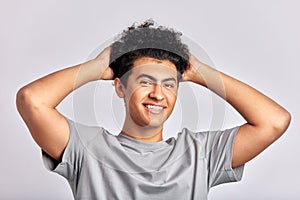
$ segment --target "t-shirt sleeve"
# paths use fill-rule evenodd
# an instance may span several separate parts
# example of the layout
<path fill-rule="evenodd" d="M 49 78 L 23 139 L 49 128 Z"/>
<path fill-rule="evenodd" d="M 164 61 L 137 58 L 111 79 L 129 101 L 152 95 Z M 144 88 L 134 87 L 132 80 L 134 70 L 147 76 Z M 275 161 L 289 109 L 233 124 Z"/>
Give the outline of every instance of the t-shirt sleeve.
<path fill-rule="evenodd" d="M 240 181 L 243 175 L 244 165 L 234 168 L 232 168 L 232 159 L 233 143 L 234 139 L 239 127 L 236 127 L 222 131 L 210 131 L 205 133 L 206 143 L 205 147 L 206 157 L 208 164 L 208 169 L 209 187 L 211 187 L 224 183 Z"/>
<path fill-rule="evenodd" d="M 47 152 L 42 151 L 42 157 L 44 165 L 47 169 L 51 171 L 59 174 L 66 178 L 68 181 L 72 181 L 76 176 L 81 167 L 82 161 L 84 154 L 84 147 L 81 142 L 79 138 L 78 129 L 74 122 L 68 119 L 67 120 L 69 125 L 70 133 L 69 139 L 66 147 L 63 153 L 61 162 L 59 162 L 54 159 L 46 153 Z"/>

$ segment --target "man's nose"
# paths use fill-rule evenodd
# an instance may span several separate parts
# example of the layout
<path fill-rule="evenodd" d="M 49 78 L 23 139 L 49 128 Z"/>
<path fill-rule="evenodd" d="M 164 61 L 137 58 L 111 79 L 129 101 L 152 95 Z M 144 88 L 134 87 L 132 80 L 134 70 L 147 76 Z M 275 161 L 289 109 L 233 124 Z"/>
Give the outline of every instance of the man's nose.
<path fill-rule="evenodd" d="M 158 100 L 163 100 L 164 98 L 164 96 L 162 88 L 160 84 L 155 84 L 153 87 L 153 88 L 149 95 L 150 98 Z"/>

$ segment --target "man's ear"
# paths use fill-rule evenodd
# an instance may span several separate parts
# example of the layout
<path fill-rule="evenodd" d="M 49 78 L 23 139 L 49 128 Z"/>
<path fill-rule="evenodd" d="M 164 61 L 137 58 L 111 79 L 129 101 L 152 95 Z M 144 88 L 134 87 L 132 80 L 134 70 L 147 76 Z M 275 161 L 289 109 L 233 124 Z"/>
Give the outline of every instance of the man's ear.
<path fill-rule="evenodd" d="M 125 98 L 125 86 L 124 86 L 119 78 L 115 78 L 114 81 L 115 90 L 117 94 L 120 98 Z"/>

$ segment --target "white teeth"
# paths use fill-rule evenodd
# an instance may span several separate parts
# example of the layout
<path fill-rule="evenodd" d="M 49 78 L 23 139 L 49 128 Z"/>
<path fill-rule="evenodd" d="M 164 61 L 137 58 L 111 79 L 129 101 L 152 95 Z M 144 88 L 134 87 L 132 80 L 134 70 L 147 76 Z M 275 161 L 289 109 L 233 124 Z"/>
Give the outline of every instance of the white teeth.
<path fill-rule="evenodd" d="M 147 108 L 152 109 L 158 110 L 162 110 L 164 108 L 162 106 L 152 105 L 146 105 Z"/>

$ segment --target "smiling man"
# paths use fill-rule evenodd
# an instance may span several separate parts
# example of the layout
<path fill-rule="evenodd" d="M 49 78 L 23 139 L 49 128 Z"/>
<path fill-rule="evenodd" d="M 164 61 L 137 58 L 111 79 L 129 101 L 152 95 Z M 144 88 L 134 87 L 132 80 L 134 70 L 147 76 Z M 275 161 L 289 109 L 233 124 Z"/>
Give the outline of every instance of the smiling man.
<path fill-rule="evenodd" d="M 134 25 L 122 33 L 120 38 L 109 47 L 103 50 L 96 58 L 77 66 L 67 68 L 50 74 L 23 87 L 17 94 L 17 107 L 35 141 L 42 148 L 44 164 L 48 169 L 64 176 L 70 184 L 75 199 L 206 199 L 210 188 L 216 185 L 241 180 L 244 164 L 256 156 L 281 136 L 288 127 L 290 120 L 290 114 L 282 107 L 272 100 L 253 88 L 203 63 L 188 51 L 187 46 L 181 43 L 179 32 L 163 27 L 154 27 L 153 21 L 147 21 L 143 24 L 138 26 Z M 226 130 L 195 132 L 190 131 L 188 127 L 179 132 L 176 138 L 163 139 L 162 134 L 164 123 L 172 112 L 176 101 L 179 81 L 189 81 L 209 89 L 224 99 L 236 109 L 246 121 L 246 123 Z M 59 103 L 75 89 L 91 81 L 100 80 L 114 80 L 115 91 L 120 98 L 124 99 L 126 116 L 122 130 L 118 135 L 112 134 L 102 127 L 92 127 L 80 124 L 64 117 L 56 108 Z"/>
<path fill-rule="evenodd" d="M 154 142 L 162 140 L 162 134 L 163 124 L 168 118 L 172 112 L 176 101 L 178 86 L 177 73 L 176 66 L 169 61 L 165 60 L 161 61 L 151 58 L 143 57 L 136 60 L 134 63 L 132 71 L 127 81 L 127 87 L 125 88 L 118 77 L 115 79 L 116 91 L 119 97 L 124 98 L 124 102 L 128 102 L 128 106 L 126 106 L 126 114 L 124 126 L 122 130 L 122 134 L 131 136 L 132 137 L 143 141 Z"/>

